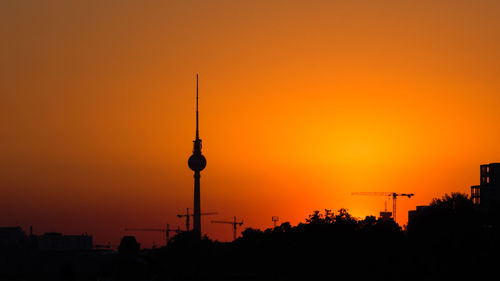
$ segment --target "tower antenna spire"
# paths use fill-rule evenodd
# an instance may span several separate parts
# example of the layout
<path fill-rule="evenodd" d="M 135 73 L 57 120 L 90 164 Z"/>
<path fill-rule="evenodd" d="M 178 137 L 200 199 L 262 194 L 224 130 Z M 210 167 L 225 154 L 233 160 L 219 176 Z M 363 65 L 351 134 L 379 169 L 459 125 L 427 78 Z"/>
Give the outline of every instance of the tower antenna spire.
<path fill-rule="evenodd" d="M 199 125 L 198 108 L 198 73 L 196 76 L 196 139 L 199 139 Z"/>

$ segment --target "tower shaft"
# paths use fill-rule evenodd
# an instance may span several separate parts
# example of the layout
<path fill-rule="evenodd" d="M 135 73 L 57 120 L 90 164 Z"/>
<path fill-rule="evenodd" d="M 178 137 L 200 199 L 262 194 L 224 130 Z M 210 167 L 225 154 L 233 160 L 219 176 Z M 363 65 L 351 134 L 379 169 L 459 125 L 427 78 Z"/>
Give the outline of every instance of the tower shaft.
<path fill-rule="evenodd" d="M 200 190 L 200 180 L 201 174 L 199 171 L 195 171 L 194 176 L 194 202 L 193 223 L 193 230 L 199 232 L 201 235 L 201 208 L 200 197 L 201 199 Z"/>

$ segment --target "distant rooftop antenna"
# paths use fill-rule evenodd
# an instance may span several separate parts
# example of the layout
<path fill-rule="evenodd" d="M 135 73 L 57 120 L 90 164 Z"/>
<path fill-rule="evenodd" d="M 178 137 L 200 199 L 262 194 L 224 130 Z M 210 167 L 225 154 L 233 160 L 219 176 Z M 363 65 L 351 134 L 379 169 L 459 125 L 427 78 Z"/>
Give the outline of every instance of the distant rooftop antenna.
<path fill-rule="evenodd" d="M 272 216 L 272 219 L 274 226 L 275 229 L 277 225 L 278 220 L 279 222 L 279 217 L 277 216 Z"/>

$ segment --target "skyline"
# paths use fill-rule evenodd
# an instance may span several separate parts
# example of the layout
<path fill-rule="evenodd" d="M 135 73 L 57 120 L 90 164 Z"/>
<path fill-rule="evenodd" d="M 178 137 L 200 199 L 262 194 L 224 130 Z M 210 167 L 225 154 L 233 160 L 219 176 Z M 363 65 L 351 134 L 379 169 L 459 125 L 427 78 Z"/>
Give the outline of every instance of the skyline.
<path fill-rule="evenodd" d="M 6 42 L 0 46 L 0 123 L 2 130 L 0 152 L 0 224 L 34 226 L 35 232 L 91 233 L 98 243 L 117 241 L 127 227 L 159 227 L 168 222 L 173 228 L 185 223 L 175 216 L 192 206 L 192 174 L 185 162 L 192 149 L 194 74 L 200 72 L 200 100 L 204 153 L 211 163 L 203 172 L 202 211 L 219 212 L 218 219 L 244 218 L 246 227 L 271 228 L 272 215 L 296 225 L 314 210 L 347 208 L 355 216 L 375 215 L 385 207 L 383 198 L 352 196 L 351 192 L 413 192 L 415 197 L 398 201 L 398 222 L 405 224 L 407 211 L 445 194 L 457 191 L 470 194 L 470 186 L 478 184 L 478 165 L 500 161 L 500 126 L 497 114 L 500 103 L 498 75 L 500 69 L 498 16 L 500 4 L 493 1 L 420 1 L 416 3 L 393 1 L 355 2 L 297 1 L 211 2 L 195 1 L 171 2 L 97 1 L 93 2 L 35 1 L 0 3 L 0 26 Z M 210 238 L 232 240 L 231 228 L 202 220 Z M 152 240 L 156 234 L 136 234 Z"/>

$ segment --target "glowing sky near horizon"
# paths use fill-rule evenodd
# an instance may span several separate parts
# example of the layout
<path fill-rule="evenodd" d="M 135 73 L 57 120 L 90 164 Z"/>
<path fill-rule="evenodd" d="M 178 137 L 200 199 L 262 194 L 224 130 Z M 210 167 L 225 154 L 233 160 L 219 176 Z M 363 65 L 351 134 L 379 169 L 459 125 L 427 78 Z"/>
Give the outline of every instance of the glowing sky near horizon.
<path fill-rule="evenodd" d="M 201 177 L 202 211 L 217 211 L 220 215 L 203 218 L 203 229 L 212 239 L 231 240 L 231 226 L 210 224 L 210 219 L 244 218 L 244 227 L 271 228 L 271 215 L 294 224 L 303 221 L 314 210 L 346 208 L 356 216 L 377 215 L 384 207 L 384 198 L 352 196 L 357 191 L 415 192 L 415 198 L 398 200 L 398 222 L 406 223 L 407 211 L 452 191 L 469 193 L 471 185 L 479 184 L 479 164 L 500 162 L 500 82 L 500 1 L 111 1 L 27 1 L 0 1 L 0 225 L 34 226 L 35 232 L 93 233 L 96 242 L 117 244 L 126 227 L 185 226 L 175 215 L 192 206 L 193 176 L 187 165 L 195 132 L 195 74 L 200 74 L 200 135 L 208 164 Z M 162 243 L 162 233 L 134 233 L 145 246 Z"/>

